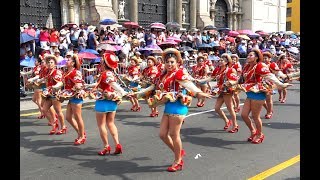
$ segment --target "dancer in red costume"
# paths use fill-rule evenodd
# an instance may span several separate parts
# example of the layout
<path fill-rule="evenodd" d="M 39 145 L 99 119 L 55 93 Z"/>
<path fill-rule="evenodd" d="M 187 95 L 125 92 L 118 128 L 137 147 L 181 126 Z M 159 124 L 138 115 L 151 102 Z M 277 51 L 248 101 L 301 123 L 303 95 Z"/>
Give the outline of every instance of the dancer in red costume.
<path fill-rule="evenodd" d="M 84 83 L 82 74 L 80 70 L 80 63 L 77 55 L 66 54 L 67 60 L 66 66 L 68 70 L 63 74 L 64 89 L 59 93 L 58 97 L 61 101 L 65 99 L 69 99 L 67 106 L 66 115 L 66 119 L 76 131 L 78 135 L 75 140 L 74 145 L 79 145 L 84 144 L 86 140 L 84 124 L 82 116 L 82 108 L 83 100 L 85 97 L 86 92 L 84 90 Z"/>
<path fill-rule="evenodd" d="M 235 90 L 235 86 L 238 82 L 237 83 L 238 79 L 237 73 L 235 69 L 231 67 L 229 67 L 229 64 L 232 64 L 232 60 L 230 56 L 226 53 L 223 53 L 219 61 L 219 66 L 216 67 L 212 74 L 209 78 L 202 80 L 198 80 L 197 78 L 197 81 L 204 82 L 212 81 L 212 80 L 216 79 L 217 83 L 216 87 L 213 91 L 213 93 L 218 95 L 218 97 L 215 104 L 215 110 L 219 115 L 225 122 L 224 130 L 229 130 L 227 129 L 233 125 L 233 127 L 227 132 L 234 133 L 238 132 L 239 128 L 238 123 L 237 125 L 236 115 L 234 110 L 233 101 L 232 97 Z M 231 118 L 232 119 L 228 119 L 224 112 L 220 109 L 224 102 L 225 103 L 230 114 Z"/>
<path fill-rule="evenodd" d="M 169 48 L 163 51 L 162 57 L 165 63 L 165 70 L 161 75 L 151 86 L 136 93 L 139 94 L 154 90 L 155 88 L 155 95 L 148 101 L 149 107 L 155 107 L 160 105 L 165 104 L 164 114 L 163 114 L 160 125 L 160 131 L 159 135 L 161 139 L 170 149 L 174 154 L 175 159 L 172 165 L 166 169 L 171 172 L 182 170 L 184 163 L 182 159 L 186 152 L 182 149 L 182 144 L 180 136 L 180 132 L 181 126 L 185 116 L 188 112 L 188 106 L 190 105 L 192 97 L 186 95 L 186 91 L 180 87 L 183 87 L 194 93 L 196 97 L 201 98 L 211 98 L 211 95 L 203 92 L 192 83 L 189 79 L 190 75 L 188 73 L 186 69 L 180 67 L 181 64 L 183 64 L 180 52 L 174 48 Z"/>
<path fill-rule="evenodd" d="M 123 151 L 122 145 L 120 144 L 119 139 L 118 130 L 115 124 L 115 117 L 118 104 L 120 104 L 123 96 L 127 95 L 128 93 L 124 91 L 116 81 L 117 81 L 114 71 L 118 66 L 118 60 L 114 54 L 110 53 L 106 53 L 102 55 L 101 63 L 101 72 L 97 83 L 92 84 L 87 88 L 92 87 L 94 88 L 91 90 L 90 97 L 96 98 L 95 107 L 97 124 L 104 147 L 97 155 L 102 155 L 110 154 L 111 150 L 108 139 L 108 133 L 107 128 L 112 136 L 115 145 L 115 149 L 114 154 L 121 154 Z"/>
<path fill-rule="evenodd" d="M 246 92 L 247 96 L 241 114 L 242 119 L 244 120 L 250 131 L 252 135 L 248 139 L 248 141 L 253 143 L 258 144 L 262 143 L 265 137 L 262 131 L 262 123 L 260 117 L 261 110 L 264 103 L 266 99 L 266 93 L 272 91 L 273 87 L 264 81 L 266 80 L 270 81 L 276 85 L 278 89 L 281 88 L 286 88 L 291 85 L 287 83 L 283 83 L 279 81 L 275 75 L 271 73 L 267 65 L 263 62 L 263 58 L 262 54 L 259 49 L 253 48 L 247 57 L 247 63 L 243 69 L 244 84 L 241 85 L 242 89 Z M 253 126 L 251 118 L 250 119 L 249 115 L 251 111 L 251 116 L 254 122 L 255 126 Z"/>
<path fill-rule="evenodd" d="M 140 75 L 140 82 L 142 83 L 141 87 L 143 88 L 147 88 L 148 87 L 154 82 L 156 77 L 157 77 L 158 73 L 158 69 L 155 65 L 157 62 L 156 58 L 152 56 L 148 56 L 147 59 L 147 67 L 143 70 L 142 75 L 141 77 Z M 150 117 L 153 117 L 158 116 L 159 112 L 157 109 L 157 107 L 153 107 L 155 108 L 151 108 L 151 112 Z M 151 96 L 152 92 L 145 94 L 145 97 L 143 97 L 147 100 Z"/>
<path fill-rule="evenodd" d="M 46 63 L 48 68 L 46 73 L 43 78 L 39 79 L 38 83 L 39 82 L 43 82 L 43 79 L 46 83 L 46 88 L 42 93 L 43 98 L 44 96 L 43 112 L 47 112 L 52 105 L 54 109 L 57 114 L 57 118 L 59 119 L 61 128 L 59 131 L 59 126 L 57 121 L 54 121 L 53 125 L 53 129 L 50 132 L 50 134 L 55 134 L 59 135 L 62 134 L 66 134 L 67 130 L 67 128 L 65 125 L 64 116 L 62 112 L 61 106 L 61 102 L 57 99 L 57 95 L 63 85 L 62 80 L 62 76 L 63 72 L 60 70 L 56 68 L 56 66 L 57 60 L 55 56 L 51 55 L 46 55 L 45 58 Z"/>
<path fill-rule="evenodd" d="M 208 72 L 209 72 L 209 68 L 208 65 L 206 65 L 204 61 L 205 61 L 205 57 L 203 56 L 198 56 L 196 60 L 198 64 L 192 67 L 192 71 L 191 76 L 196 79 L 203 79 L 207 78 Z M 208 87 L 208 83 L 206 82 L 202 82 L 204 83 L 197 82 L 196 85 L 198 88 L 202 90 L 202 92 L 207 92 Z M 197 107 L 203 107 L 205 104 L 205 98 L 201 99 L 198 99 Z"/>

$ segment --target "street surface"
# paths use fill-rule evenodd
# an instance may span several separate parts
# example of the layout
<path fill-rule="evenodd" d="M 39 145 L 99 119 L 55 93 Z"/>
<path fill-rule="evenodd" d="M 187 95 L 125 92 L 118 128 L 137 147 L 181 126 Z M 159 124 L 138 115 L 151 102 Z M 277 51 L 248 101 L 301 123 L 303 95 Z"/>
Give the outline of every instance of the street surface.
<path fill-rule="evenodd" d="M 204 107 L 196 108 L 196 99 L 193 99 L 192 105 L 189 109 L 189 115 L 182 126 L 181 135 L 183 146 L 187 154 L 184 159 L 185 163 L 183 171 L 172 173 L 165 171 L 171 165 L 174 159 L 173 154 L 158 137 L 160 120 L 163 113 L 163 106 L 159 107 L 160 116 L 155 118 L 149 117 L 150 111 L 145 102 L 141 101 L 142 112 L 130 112 L 131 104 L 127 102 L 122 103 L 118 108 L 116 116 L 116 124 L 118 128 L 120 141 L 124 149 L 123 155 L 98 156 L 97 152 L 103 148 L 96 122 L 93 105 L 83 108 L 83 115 L 87 136 L 86 144 L 79 146 L 72 145 L 77 134 L 67 122 L 68 130 L 67 135 L 48 135 L 51 127 L 47 126 L 47 119 L 36 120 L 37 115 L 24 116 L 21 111 L 20 128 L 20 179 L 26 180 L 43 179 L 96 180 L 100 179 L 133 180 L 165 180 L 169 179 L 198 180 L 212 179 L 219 180 L 241 180 L 251 178 L 300 154 L 300 82 L 294 81 L 294 86 L 289 88 L 286 103 L 282 104 L 278 102 L 278 94 L 273 96 L 274 104 L 274 111 L 273 118 L 269 120 L 264 119 L 265 109 L 261 114 L 265 138 L 262 144 L 252 144 L 246 141 L 250 134 L 239 113 L 237 115 L 238 123 L 240 128 L 238 133 L 232 134 L 223 130 L 224 123 L 215 112 L 205 112 L 213 109 L 216 98 L 209 99 Z M 276 173 L 269 171 L 268 180 L 289 180 L 300 179 L 300 160 L 296 163 L 292 164 Z M 109 141 L 113 152 L 115 147 L 109 134 Z M 241 103 L 244 103 L 245 93 L 241 93 Z"/>

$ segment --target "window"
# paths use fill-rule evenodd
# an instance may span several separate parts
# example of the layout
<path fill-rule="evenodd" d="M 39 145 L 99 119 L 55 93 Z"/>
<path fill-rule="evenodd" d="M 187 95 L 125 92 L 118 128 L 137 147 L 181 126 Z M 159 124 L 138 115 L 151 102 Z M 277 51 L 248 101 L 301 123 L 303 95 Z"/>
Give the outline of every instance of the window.
<path fill-rule="evenodd" d="M 292 12 L 292 8 L 290 7 L 291 8 L 287 8 L 286 17 L 291 17 Z"/>
<path fill-rule="evenodd" d="M 289 22 L 286 22 L 286 31 L 291 31 L 291 21 L 287 21 Z"/>
<path fill-rule="evenodd" d="M 292 0 L 287 0 L 287 3 L 292 3 Z"/>

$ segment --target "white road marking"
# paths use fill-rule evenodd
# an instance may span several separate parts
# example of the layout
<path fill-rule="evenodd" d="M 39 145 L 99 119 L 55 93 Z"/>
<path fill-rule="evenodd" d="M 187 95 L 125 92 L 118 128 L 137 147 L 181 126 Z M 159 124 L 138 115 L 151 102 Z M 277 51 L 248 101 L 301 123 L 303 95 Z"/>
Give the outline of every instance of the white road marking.
<path fill-rule="evenodd" d="M 190 114 L 185 117 L 185 118 L 196 115 L 203 114 L 209 112 L 215 111 L 215 109 L 211 109 L 213 110 L 208 110 L 200 112 Z M 241 104 L 238 105 L 240 106 L 245 105 L 243 104 L 245 103 L 241 103 Z M 225 109 L 228 107 L 221 107 L 221 109 Z"/>

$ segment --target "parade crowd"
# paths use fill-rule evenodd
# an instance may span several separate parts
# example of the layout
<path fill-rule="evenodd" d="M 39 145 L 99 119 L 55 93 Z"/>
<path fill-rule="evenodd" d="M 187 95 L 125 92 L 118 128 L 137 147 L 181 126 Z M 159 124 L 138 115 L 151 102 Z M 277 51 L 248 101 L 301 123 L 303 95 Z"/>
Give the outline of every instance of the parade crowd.
<path fill-rule="evenodd" d="M 62 135 L 67 133 L 66 120 L 77 133 L 74 145 L 84 145 L 87 139 L 84 121 L 82 117 L 82 104 L 87 98 L 95 99 L 95 108 L 97 124 L 99 130 L 103 148 L 97 155 L 105 155 L 110 154 L 112 150 L 108 138 L 108 130 L 112 137 L 114 148 L 113 154 L 120 154 L 124 152 L 118 136 L 118 131 L 115 121 L 116 112 L 123 99 L 128 99 L 132 104 L 130 111 L 139 112 L 143 109 L 138 101 L 142 99 L 147 103 L 150 110 L 150 118 L 159 116 L 158 106 L 165 106 L 161 120 L 159 132 L 159 137 L 175 155 L 172 165 L 166 169 L 171 172 L 182 170 L 184 165 L 183 157 L 187 154 L 183 148 L 180 136 L 180 130 L 193 100 L 197 101 L 196 105 L 199 109 L 214 97 L 216 97 L 214 110 L 225 123 L 224 130 L 229 133 L 237 133 L 240 129 L 237 120 L 236 113 L 240 113 L 249 130 L 248 141 L 255 144 L 261 144 L 265 138 L 262 128 L 261 112 L 264 107 L 267 113 L 263 117 L 271 120 L 274 110 L 272 96 L 278 93 L 279 103 L 285 103 L 287 96 L 287 88 L 291 86 L 290 82 L 300 80 L 299 59 L 300 35 L 289 32 L 268 33 L 261 31 L 254 33 L 238 33 L 227 28 L 189 31 L 182 31 L 172 28 L 163 26 L 159 23 L 151 24 L 147 29 L 140 27 L 134 28 L 110 29 L 109 26 L 99 31 L 97 27 L 87 24 L 67 24 L 58 29 L 54 28 L 50 29 L 44 27 L 39 29 L 30 23 L 21 28 L 21 32 L 33 36 L 33 40 L 21 43 L 20 54 L 22 84 L 25 89 L 33 89 L 32 101 L 37 104 L 40 114 L 39 119 L 47 118 L 50 127 L 49 135 Z M 239 95 L 242 91 L 247 95 L 243 106 L 241 109 Z M 62 101 L 68 101 L 66 113 L 62 113 L 61 106 Z M 227 107 L 227 111 L 220 110 L 223 104 Z M 24 67 L 31 67 L 27 72 Z"/>

